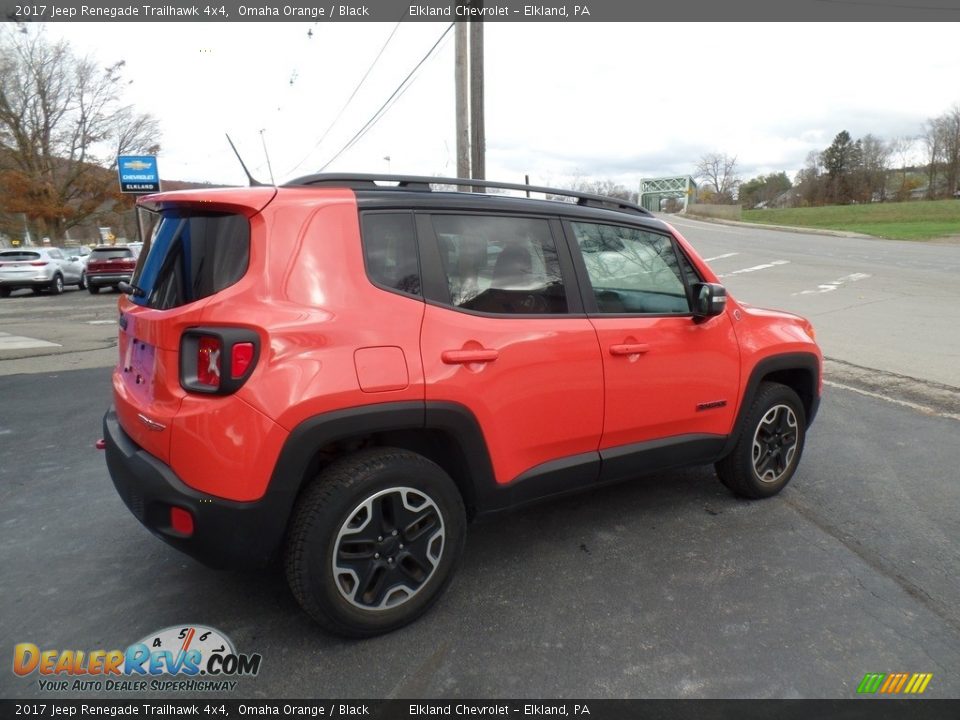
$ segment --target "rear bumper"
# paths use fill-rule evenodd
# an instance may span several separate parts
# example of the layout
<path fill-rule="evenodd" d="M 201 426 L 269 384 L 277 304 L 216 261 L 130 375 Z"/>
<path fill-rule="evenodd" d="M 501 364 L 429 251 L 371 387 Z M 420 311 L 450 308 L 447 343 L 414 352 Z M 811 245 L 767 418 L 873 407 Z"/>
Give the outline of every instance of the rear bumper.
<path fill-rule="evenodd" d="M 130 282 L 132 278 L 132 273 L 128 272 L 124 273 L 99 273 L 91 275 L 87 275 L 86 280 L 87 284 L 97 286 L 115 285 L 122 281 Z"/>
<path fill-rule="evenodd" d="M 292 502 L 268 494 L 258 502 L 235 502 L 201 493 L 184 484 L 168 466 L 138 446 L 120 427 L 115 411 L 112 407 L 103 418 L 103 427 L 107 466 L 114 484 L 121 498 L 137 519 L 160 539 L 209 566 L 217 568 L 253 568 L 267 566 L 280 551 Z M 194 520 L 194 531 L 188 538 L 170 526 L 170 507 L 177 507 L 190 511 Z"/>

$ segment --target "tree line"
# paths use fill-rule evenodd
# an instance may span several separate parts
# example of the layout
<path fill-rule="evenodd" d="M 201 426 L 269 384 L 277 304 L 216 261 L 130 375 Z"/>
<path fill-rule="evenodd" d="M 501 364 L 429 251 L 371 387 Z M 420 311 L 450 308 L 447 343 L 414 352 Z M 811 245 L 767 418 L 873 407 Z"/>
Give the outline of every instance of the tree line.
<path fill-rule="evenodd" d="M 735 157 L 720 153 L 708 153 L 701 157 L 696 167 L 696 177 L 703 182 L 699 195 L 699 202 L 730 204 L 735 202 L 747 208 L 777 205 L 810 206 L 959 197 L 960 189 L 960 104 L 945 113 L 926 121 L 919 136 L 899 136 L 887 141 L 870 133 L 855 140 L 846 129 L 839 132 L 828 147 L 808 154 L 805 165 L 791 181 L 785 172 L 773 173 L 743 182 L 739 176 Z M 923 163 L 915 164 L 915 157 L 919 150 L 923 151 Z"/>

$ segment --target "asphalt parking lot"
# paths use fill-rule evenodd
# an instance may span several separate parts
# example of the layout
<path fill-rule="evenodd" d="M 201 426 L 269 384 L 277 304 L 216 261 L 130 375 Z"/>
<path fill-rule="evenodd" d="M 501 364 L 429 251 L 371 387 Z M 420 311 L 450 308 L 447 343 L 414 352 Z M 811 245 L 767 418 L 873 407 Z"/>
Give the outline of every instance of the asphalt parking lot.
<path fill-rule="evenodd" d="M 241 651 L 263 654 L 260 675 L 240 680 L 237 697 L 850 698 L 866 672 L 933 672 L 926 697 L 960 697 L 960 515 L 958 421 L 947 408 L 927 408 L 838 382 L 828 387 L 798 474 L 781 496 L 762 502 L 738 501 L 719 484 L 711 468 L 665 473 L 472 525 L 461 569 L 441 602 L 416 624 L 384 637 L 360 642 L 338 640 L 319 631 L 297 607 L 280 573 L 212 572 L 151 537 L 123 506 L 109 481 L 102 454 L 92 448 L 108 404 L 116 296 L 68 292 L 56 298 L 23 296 L 0 302 L 0 333 L 48 341 L 57 346 L 0 350 L 0 565 L 3 569 L 0 627 L 7 653 L 20 641 L 46 648 L 119 649 L 164 627 L 199 623 L 223 630 Z M 0 697 L 49 697 L 36 680 L 2 672 Z M 760 272 L 734 275 L 737 296 L 774 294 Z M 825 348 L 836 348 L 843 361 L 865 364 L 863 357 L 843 357 L 839 318 L 826 321 Z M 951 379 L 950 365 L 935 357 L 924 360 L 938 388 Z M 785 293 L 786 302 L 812 301 L 810 297 Z M 848 267 L 824 268 L 830 278 Z M 59 697 L 107 695 L 77 692 Z"/>

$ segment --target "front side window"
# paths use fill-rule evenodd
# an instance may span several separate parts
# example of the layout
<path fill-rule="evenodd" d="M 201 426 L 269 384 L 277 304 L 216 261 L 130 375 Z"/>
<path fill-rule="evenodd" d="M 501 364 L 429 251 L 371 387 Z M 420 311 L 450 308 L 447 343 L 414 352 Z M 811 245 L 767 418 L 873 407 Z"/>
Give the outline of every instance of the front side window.
<path fill-rule="evenodd" d="M 574 222 L 571 225 L 589 277 L 599 312 L 606 313 L 682 314 L 690 312 L 686 289 L 671 238 L 661 234 L 628 227 L 602 224 Z"/>
<path fill-rule="evenodd" d="M 434 215 L 432 219 L 439 247 L 441 261 L 446 277 L 450 305 L 478 312 L 505 314 L 558 314 L 567 312 L 567 301 L 554 239 L 547 220 L 536 218 L 470 215 Z"/>

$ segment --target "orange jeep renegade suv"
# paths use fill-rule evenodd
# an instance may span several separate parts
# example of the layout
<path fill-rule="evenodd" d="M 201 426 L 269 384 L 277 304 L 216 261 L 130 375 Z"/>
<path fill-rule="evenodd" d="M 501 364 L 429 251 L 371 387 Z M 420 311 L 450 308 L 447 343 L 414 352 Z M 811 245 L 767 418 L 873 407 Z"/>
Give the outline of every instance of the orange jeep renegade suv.
<path fill-rule="evenodd" d="M 721 480 L 738 495 L 759 498 L 777 494 L 795 473 L 821 394 L 821 356 L 810 322 L 795 315 L 746 307 L 728 296 L 709 267 L 674 229 L 641 208 L 612 198 L 501 183 L 437 178 L 316 174 L 276 187 L 168 192 L 139 199 L 144 244 L 134 276 L 119 303 L 119 362 L 113 374 L 114 404 L 104 418 L 107 465 L 118 492 L 135 516 L 161 539 L 212 566 L 261 566 L 282 557 L 294 596 L 326 630 L 366 637 L 398 628 L 426 611 L 449 583 L 463 547 L 467 520 L 543 498 L 680 466 L 713 463 Z M 573 198 L 576 203 L 430 189 L 434 183 L 542 191 Z"/>

